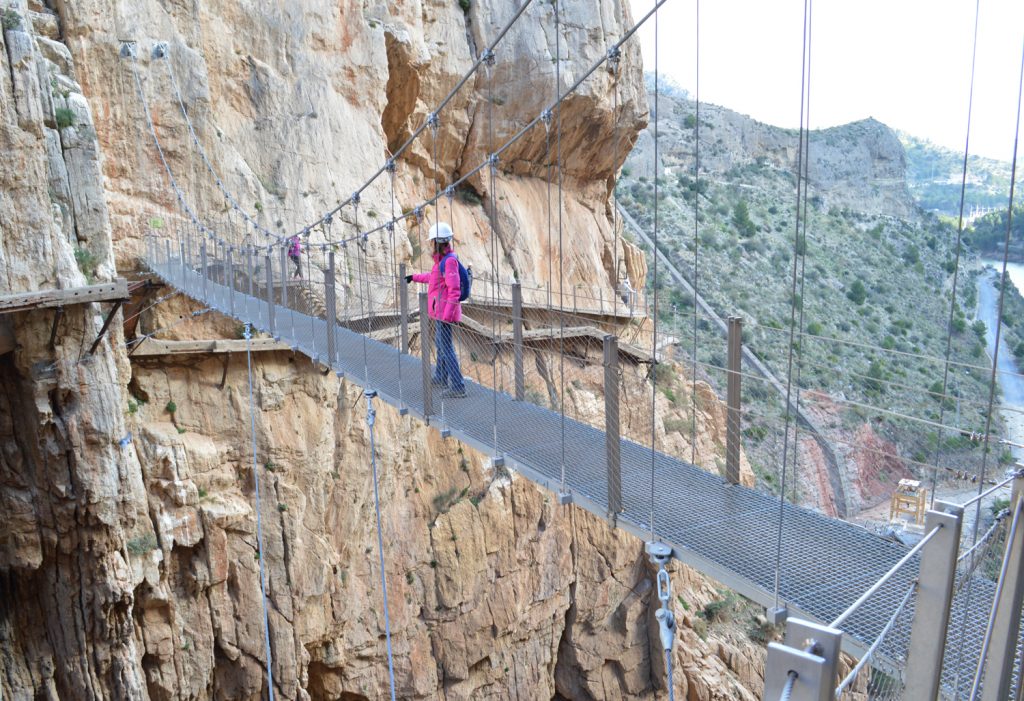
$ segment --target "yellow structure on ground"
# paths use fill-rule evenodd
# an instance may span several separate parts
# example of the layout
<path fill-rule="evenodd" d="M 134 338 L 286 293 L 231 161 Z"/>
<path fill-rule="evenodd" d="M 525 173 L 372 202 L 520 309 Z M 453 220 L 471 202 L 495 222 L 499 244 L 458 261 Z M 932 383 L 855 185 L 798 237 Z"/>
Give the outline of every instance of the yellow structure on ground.
<path fill-rule="evenodd" d="M 923 525 L 927 506 L 927 488 L 922 488 L 920 480 L 901 479 L 896 490 L 892 495 L 890 507 L 890 522 L 903 521 L 910 521 L 917 525 Z"/>

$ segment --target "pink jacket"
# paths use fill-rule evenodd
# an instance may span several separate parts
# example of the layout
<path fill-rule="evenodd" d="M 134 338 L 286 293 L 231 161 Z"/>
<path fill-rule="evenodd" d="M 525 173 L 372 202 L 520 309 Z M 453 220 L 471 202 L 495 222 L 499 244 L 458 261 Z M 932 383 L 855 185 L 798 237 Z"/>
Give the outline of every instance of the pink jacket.
<path fill-rule="evenodd" d="M 430 318 L 449 323 L 457 323 L 461 320 L 460 285 L 460 279 L 458 265 L 454 257 L 445 263 L 445 270 L 443 276 L 440 270 L 441 255 L 435 253 L 433 269 L 428 273 L 420 273 L 412 275 L 413 281 L 428 284 L 428 314 Z"/>

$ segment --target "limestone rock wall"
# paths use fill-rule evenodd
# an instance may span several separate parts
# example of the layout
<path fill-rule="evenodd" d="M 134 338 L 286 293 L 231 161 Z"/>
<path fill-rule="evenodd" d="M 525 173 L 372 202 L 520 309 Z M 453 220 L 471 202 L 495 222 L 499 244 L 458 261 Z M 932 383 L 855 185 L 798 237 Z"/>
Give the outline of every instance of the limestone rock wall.
<path fill-rule="evenodd" d="M 254 476 L 259 476 L 276 693 L 282 699 L 366 699 L 386 696 L 387 680 L 368 435 L 363 394 L 290 353 L 253 356 L 256 458 L 250 448 L 248 370 L 244 356 L 128 362 L 119 322 L 90 356 L 105 306 L 68 307 L 50 347 L 52 312 L 18 313 L 10 321 L 14 350 L 0 355 L 0 693 L 5 699 L 259 699 L 265 686 Z M 171 166 L 196 209 L 240 242 L 245 226 L 228 208 L 195 151 L 171 93 L 166 68 L 147 57 L 154 41 L 166 41 L 192 118 L 226 185 L 270 228 L 293 226 L 340 199 L 362 182 L 442 95 L 511 12 L 505 2 L 402 2 L 206 3 L 199 5 L 93 0 L 19 3 L 13 3 L 19 26 L 4 27 L 0 66 L 0 286 L 3 292 L 77 286 L 137 268 L 142 233 L 178 226 L 179 216 L 146 131 L 131 69 L 118 55 L 118 38 L 137 39 L 141 81 Z M 665 683 L 652 625 L 651 576 L 639 541 L 576 508 L 558 506 L 548 494 L 421 424 L 379 404 L 376 437 L 387 581 L 400 698 L 651 699 Z M 573 242 L 566 281 L 614 280 L 610 260 L 625 259 L 635 288 L 643 283 L 642 257 L 616 239 L 608 207 L 609 183 L 645 118 L 638 53 L 628 50 L 614 100 L 607 93 L 614 77 L 604 72 L 563 110 L 565 232 Z M 420 143 L 400 162 L 395 208 L 414 203 L 533 118 L 554 86 L 552 4 L 537 2 L 491 73 L 455 102 L 437 135 L 438 159 Z M 509 273 L 548 270 L 545 140 L 534 136 L 507 152 L 494 186 L 486 176 L 471 182 L 486 203 L 493 187 L 496 211 L 455 197 L 452 212 L 467 259 L 485 264 L 492 225 Z M 674 685 L 691 699 L 752 698 L 760 684 L 759 647 L 747 638 L 746 622 L 707 624 L 695 614 L 724 595 L 705 579 L 679 566 L 673 572 L 682 622 Z M 631 22 L 620 4 L 563 3 L 563 87 Z M 368 190 L 358 216 L 349 209 L 333 231 L 349 231 L 391 211 L 391 190 L 384 181 Z M 195 308 L 176 296 L 142 315 L 143 332 L 176 324 Z M 175 326 L 168 339 L 231 335 L 234 323 L 209 315 Z M 706 398 L 699 441 L 711 453 L 718 447 L 720 411 Z M 379 244 L 370 261 L 384 271 L 392 251 Z M 409 235 L 394 255 L 409 261 L 414 251 Z"/>

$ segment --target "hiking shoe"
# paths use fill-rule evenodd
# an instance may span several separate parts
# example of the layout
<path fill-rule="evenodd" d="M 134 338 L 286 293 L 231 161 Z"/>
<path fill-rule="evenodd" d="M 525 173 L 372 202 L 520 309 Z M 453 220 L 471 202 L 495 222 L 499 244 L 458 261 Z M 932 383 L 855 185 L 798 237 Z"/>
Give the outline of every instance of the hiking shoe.
<path fill-rule="evenodd" d="M 460 398 L 465 398 L 467 395 L 464 389 L 460 390 L 448 389 L 441 393 L 443 398 L 455 399 Z"/>

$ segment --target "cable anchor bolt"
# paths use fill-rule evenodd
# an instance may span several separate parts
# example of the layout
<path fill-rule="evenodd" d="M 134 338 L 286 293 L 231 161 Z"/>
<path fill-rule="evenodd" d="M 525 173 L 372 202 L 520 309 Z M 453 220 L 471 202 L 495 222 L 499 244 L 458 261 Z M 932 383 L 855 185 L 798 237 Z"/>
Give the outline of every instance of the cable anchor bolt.
<path fill-rule="evenodd" d="M 123 59 L 128 58 L 136 58 L 136 40 L 122 40 L 119 52 L 119 57 Z"/>
<path fill-rule="evenodd" d="M 658 597 L 661 603 L 661 608 L 654 613 L 659 625 L 659 632 L 664 652 L 670 652 L 673 647 L 676 628 L 676 624 L 674 615 L 669 607 L 671 596 L 671 581 L 665 565 L 672 559 L 673 553 L 672 548 L 665 543 L 650 541 L 645 544 L 645 549 L 652 563 L 658 566 L 658 571 L 656 580 Z"/>
<path fill-rule="evenodd" d="M 168 45 L 164 42 L 157 42 L 154 46 L 151 52 L 151 59 L 162 59 L 167 57 L 168 51 Z"/>
<path fill-rule="evenodd" d="M 611 73 L 618 73 L 621 56 L 621 51 L 619 46 L 613 46 L 607 50 L 607 62 Z"/>

